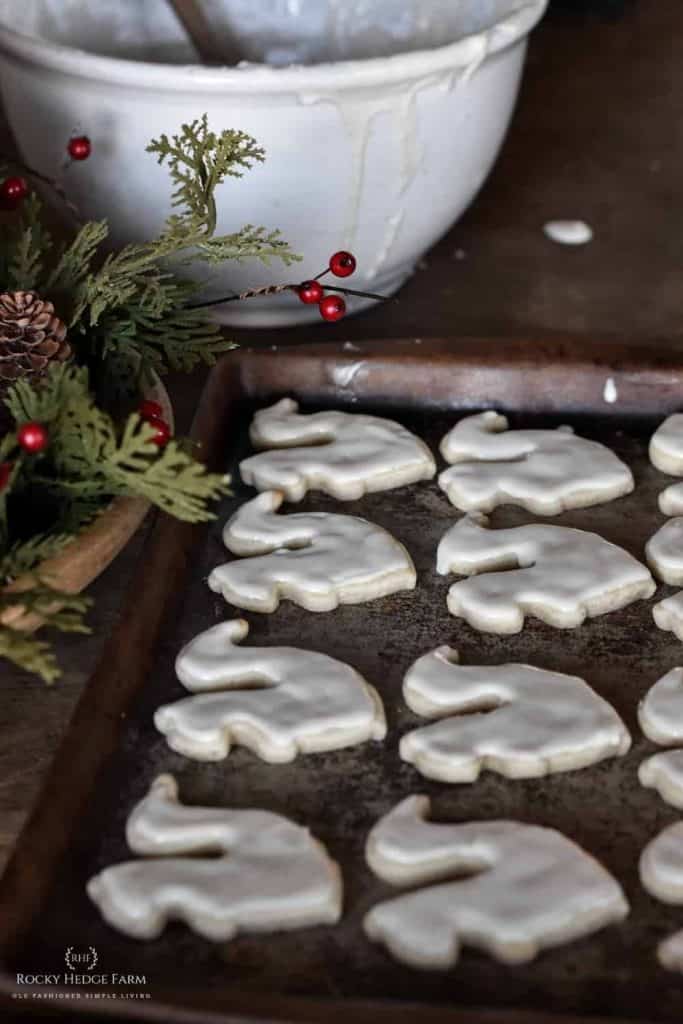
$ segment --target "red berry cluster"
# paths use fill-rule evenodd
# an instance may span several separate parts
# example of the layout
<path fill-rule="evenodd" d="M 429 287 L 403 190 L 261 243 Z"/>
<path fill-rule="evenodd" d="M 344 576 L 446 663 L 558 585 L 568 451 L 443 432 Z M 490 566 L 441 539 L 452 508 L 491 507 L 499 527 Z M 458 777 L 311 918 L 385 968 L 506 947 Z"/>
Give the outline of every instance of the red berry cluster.
<path fill-rule="evenodd" d="M 43 424 L 30 420 L 19 427 L 16 434 L 17 443 L 22 450 L 28 454 L 41 454 L 49 445 L 49 433 Z M 4 490 L 9 483 L 15 464 L 9 461 L 5 461 L 0 464 L 0 493 Z"/>
<path fill-rule="evenodd" d="M 5 210 L 11 210 L 16 209 L 29 193 L 28 184 L 24 178 L 17 176 L 11 176 L 0 182 L 0 207 Z"/>
<path fill-rule="evenodd" d="M 68 155 L 72 160 L 81 161 L 88 159 L 91 153 L 92 147 L 90 140 L 86 135 L 72 137 L 69 141 L 67 148 Z"/>
<path fill-rule="evenodd" d="M 16 436 L 19 447 L 27 454 L 36 455 L 45 451 L 50 441 L 48 430 L 43 424 L 35 421 L 30 421 L 23 424 L 18 428 Z M 151 400 L 144 400 L 139 405 L 138 412 L 142 420 L 154 427 L 155 433 L 151 439 L 153 443 L 161 448 L 165 446 L 171 438 L 171 430 L 168 424 L 163 418 L 163 410 L 160 404 Z M 7 486 L 13 469 L 13 463 L 7 461 L 0 463 L 0 492 Z"/>
<path fill-rule="evenodd" d="M 151 439 L 152 443 L 156 444 L 160 448 L 165 447 L 168 442 L 171 438 L 171 430 L 168 424 L 163 418 L 163 410 L 160 404 L 152 400 L 147 399 L 142 401 L 138 407 L 138 412 L 142 420 L 155 428 L 155 433 Z"/>
<path fill-rule="evenodd" d="M 327 268 L 316 278 L 302 282 L 296 289 L 298 295 L 301 301 L 306 304 L 317 304 L 322 318 L 327 321 L 335 321 L 340 319 L 346 314 L 346 304 L 344 298 L 338 294 L 326 294 L 324 288 L 320 283 L 319 278 L 330 272 L 338 277 L 344 278 L 350 276 L 356 270 L 356 259 L 350 252 L 340 251 L 332 254 Z"/>
<path fill-rule="evenodd" d="M 37 454 L 43 452 L 47 447 L 49 443 L 49 435 L 45 426 L 38 422 L 30 421 L 23 424 L 17 431 L 17 441 L 20 447 L 26 452 L 30 454 Z"/>
<path fill-rule="evenodd" d="M 29 193 L 29 187 L 25 178 L 20 176 L 9 176 L 0 182 L 0 210 L 12 210 L 17 209 Z M 88 159 L 92 151 L 92 145 L 90 139 L 84 135 L 71 137 L 66 148 L 68 158 L 72 161 L 82 161 Z M 57 183 L 48 179 L 27 167 L 27 172 L 36 176 L 45 182 L 57 187 Z"/>

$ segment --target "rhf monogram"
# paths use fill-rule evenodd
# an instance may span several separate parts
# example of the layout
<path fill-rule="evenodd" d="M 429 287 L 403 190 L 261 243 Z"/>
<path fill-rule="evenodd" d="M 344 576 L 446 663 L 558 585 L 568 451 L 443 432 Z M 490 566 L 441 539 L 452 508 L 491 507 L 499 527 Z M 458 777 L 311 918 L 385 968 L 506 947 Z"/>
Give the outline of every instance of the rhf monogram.
<path fill-rule="evenodd" d="M 70 970 L 85 969 L 92 971 L 98 963 L 98 957 L 96 949 L 90 945 L 87 952 L 75 951 L 73 947 L 67 947 L 65 954 L 65 961 L 66 965 Z"/>

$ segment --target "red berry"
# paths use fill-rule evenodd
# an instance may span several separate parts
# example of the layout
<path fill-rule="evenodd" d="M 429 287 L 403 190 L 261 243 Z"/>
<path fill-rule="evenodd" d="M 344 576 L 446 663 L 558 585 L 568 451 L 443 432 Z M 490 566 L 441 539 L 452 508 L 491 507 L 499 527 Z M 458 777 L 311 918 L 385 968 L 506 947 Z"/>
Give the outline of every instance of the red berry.
<path fill-rule="evenodd" d="M 342 319 L 346 312 L 346 304 L 344 300 L 341 296 L 334 294 L 327 294 L 320 300 L 319 307 L 322 318 L 327 321 L 336 321 Z"/>
<path fill-rule="evenodd" d="M 356 268 L 356 259 L 349 251 L 338 251 L 331 256 L 329 263 L 329 270 L 336 276 L 344 278 L 353 274 Z"/>
<path fill-rule="evenodd" d="M 92 148 L 90 140 L 87 136 L 78 136 L 70 139 L 67 148 L 68 154 L 73 160 L 80 161 L 85 160 L 90 156 Z"/>
<path fill-rule="evenodd" d="M 12 463 L 8 462 L 0 463 L 0 491 L 4 490 L 8 483 L 13 469 Z"/>
<path fill-rule="evenodd" d="M 21 201 L 27 197 L 29 189 L 26 180 L 17 176 L 12 176 L 5 179 L 0 186 L 0 199 L 4 208 L 9 209 L 13 209 L 17 207 Z"/>
<path fill-rule="evenodd" d="M 306 304 L 318 304 L 323 297 L 323 288 L 317 280 L 308 280 L 301 283 L 297 289 L 297 293 L 301 301 Z"/>
<path fill-rule="evenodd" d="M 163 407 L 157 402 L 152 400 L 146 399 L 138 405 L 138 413 L 143 420 L 162 419 L 163 415 Z"/>
<path fill-rule="evenodd" d="M 160 448 L 165 447 L 171 437 L 171 431 L 169 426 L 161 417 L 151 417 L 146 421 L 154 428 L 155 432 L 151 439 L 152 443 L 156 444 Z"/>
<path fill-rule="evenodd" d="M 42 424 L 35 422 L 29 422 L 22 425 L 17 432 L 17 440 L 19 444 L 26 452 L 34 454 L 44 451 L 49 442 L 49 436 L 47 430 Z"/>

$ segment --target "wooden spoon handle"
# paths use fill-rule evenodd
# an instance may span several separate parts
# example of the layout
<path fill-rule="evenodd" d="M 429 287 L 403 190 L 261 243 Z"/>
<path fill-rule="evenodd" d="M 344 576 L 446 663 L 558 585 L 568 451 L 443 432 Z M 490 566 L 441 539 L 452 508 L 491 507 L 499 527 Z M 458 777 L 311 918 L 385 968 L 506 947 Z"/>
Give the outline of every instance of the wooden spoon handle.
<path fill-rule="evenodd" d="M 240 59 L 236 46 L 228 49 L 225 43 L 225 32 L 218 34 L 213 30 L 202 9 L 200 0 L 168 0 L 177 17 L 193 44 L 203 63 L 211 65 L 233 65 L 238 63 Z"/>

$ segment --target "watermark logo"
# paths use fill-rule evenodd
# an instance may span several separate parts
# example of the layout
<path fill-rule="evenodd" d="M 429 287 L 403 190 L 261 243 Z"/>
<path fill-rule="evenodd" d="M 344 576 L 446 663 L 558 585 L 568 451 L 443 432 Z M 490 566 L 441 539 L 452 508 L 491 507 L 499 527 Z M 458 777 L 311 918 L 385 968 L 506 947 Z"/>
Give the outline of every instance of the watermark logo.
<path fill-rule="evenodd" d="M 148 979 L 143 974 L 108 971 L 102 974 L 102 968 L 95 970 L 99 963 L 99 955 L 94 946 L 80 947 L 68 946 L 64 954 L 64 962 L 67 969 L 64 973 L 32 972 L 16 973 L 16 988 L 12 995 L 15 1000 L 61 1000 L 147 1000 L 152 998 L 146 988 Z"/>
<path fill-rule="evenodd" d="M 68 946 L 65 952 L 65 963 L 69 970 L 74 971 L 86 969 L 91 972 L 98 963 L 98 955 L 96 949 L 92 946 L 88 947 L 88 952 L 75 951 L 73 946 Z"/>

